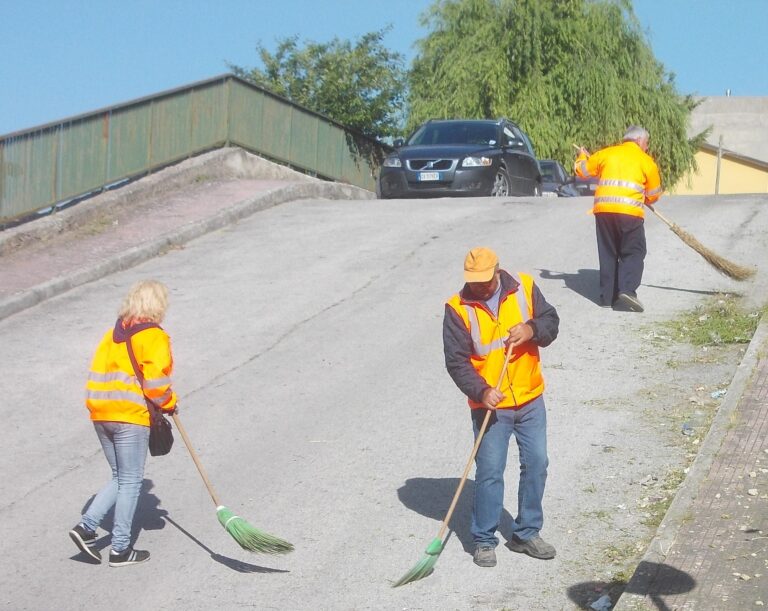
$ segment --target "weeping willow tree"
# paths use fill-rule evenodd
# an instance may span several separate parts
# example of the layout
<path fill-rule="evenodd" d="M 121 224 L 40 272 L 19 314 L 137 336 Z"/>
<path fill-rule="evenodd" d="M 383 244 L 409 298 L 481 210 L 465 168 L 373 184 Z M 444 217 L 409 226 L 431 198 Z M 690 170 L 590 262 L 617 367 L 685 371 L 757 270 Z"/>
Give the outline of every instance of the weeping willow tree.
<path fill-rule="evenodd" d="M 516 121 L 529 133 L 541 158 L 556 158 L 569 168 L 574 156 L 572 142 L 593 150 L 619 141 L 628 124 L 641 124 L 652 134 L 649 150 L 661 168 L 665 185 L 672 186 L 689 170 L 695 169 L 694 153 L 705 137 L 704 132 L 689 140 L 685 130 L 696 101 L 677 92 L 673 76 L 656 60 L 634 14 L 630 0 L 437 0 L 422 16 L 422 24 L 430 33 L 417 43 L 418 52 L 410 74 L 408 127 L 412 127 L 429 118 L 486 118 L 507 117 Z"/>

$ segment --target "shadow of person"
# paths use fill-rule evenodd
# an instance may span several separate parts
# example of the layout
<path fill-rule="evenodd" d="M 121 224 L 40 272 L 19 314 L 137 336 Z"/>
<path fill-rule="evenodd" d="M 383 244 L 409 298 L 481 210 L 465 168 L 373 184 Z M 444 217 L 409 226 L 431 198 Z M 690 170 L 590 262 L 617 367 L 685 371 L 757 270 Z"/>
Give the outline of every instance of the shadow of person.
<path fill-rule="evenodd" d="M 460 481 L 460 478 L 410 478 L 397 490 L 398 498 L 405 507 L 429 518 L 442 522 L 444 519 Z M 474 482 L 468 479 L 454 511 L 448 526 L 461 543 L 465 552 L 472 554 L 475 548 L 475 544 L 470 530 L 474 490 Z M 498 533 L 507 540 L 511 538 L 514 527 L 514 520 L 507 511 L 503 510 Z"/>
<path fill-rule="evenodd" d="M 578 294 L 597 305 L 601 305 L 601 301 L 599 279 L 599 270 L 591 269 L 579 269 L 577 273 L 554 272 L 546 269 L 540 269 L 540 278 L 547 280 L 562 280 L 567 288 Z"/>
<path fill-rule="evenodd" d="M 143 479 L 142 484 L 132 525 L 131 534 L 131 544 L 136 541 L 141 530 L 158 530 L 166 527 L 163 518 L 167 512 L 160 508 L 160 499 L 149 491 L 155 486 L 151 480 Z M 98 538 L 93 547 L 101 552 L 110 546 L 111 540 L 110 534 L 114 526 L 114 507 L 112 507 L 102 521 L 99 532 L 107 530 L 107 534 Z M 90 563 L 96 562 L 83 553 L 79 553 L 73 559 Z M 81 510 L 81 515 L 86 511 L 96 496 L 92 494 Z"/>
<path fill-rule="evenodd" d="M 685 593 L 693 590 L 696 585 L 695 579 L 689 574 L 666 564 L 642 561 L 637 567 L 629 583 L 625 584 L 614 582 L 583 582 L 570 587 L 567 592 L 569 597 L 580 609 L 590 609 L 593 602 L 606 593 L 611 599 L 611 604 L 615 605 L 622 593 L 635 594 L 649 598 L 659 611 L 671 611 L 662 597 Z"/>
<path fill-rule="evenodd" d="M 243 573 L 285 573 L 290 571 L 285 570 L 275 569 L 251 564 L 227 557 L 214 552 L 190 533 L 166 514 L 164 516 L 164 520 L 174 526 L 182 533 L 208 553 L 213 560 L 233 570 Z"/>

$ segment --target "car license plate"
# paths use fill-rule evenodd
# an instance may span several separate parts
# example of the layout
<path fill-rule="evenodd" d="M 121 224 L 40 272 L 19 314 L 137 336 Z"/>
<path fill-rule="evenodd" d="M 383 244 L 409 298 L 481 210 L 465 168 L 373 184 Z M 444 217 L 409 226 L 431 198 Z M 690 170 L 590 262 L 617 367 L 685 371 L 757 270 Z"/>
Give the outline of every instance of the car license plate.
<path fill-rule="evenodd" d="M 420 172 L 418 175 L 418 181 L 440 181 L 440 172 Z"/>

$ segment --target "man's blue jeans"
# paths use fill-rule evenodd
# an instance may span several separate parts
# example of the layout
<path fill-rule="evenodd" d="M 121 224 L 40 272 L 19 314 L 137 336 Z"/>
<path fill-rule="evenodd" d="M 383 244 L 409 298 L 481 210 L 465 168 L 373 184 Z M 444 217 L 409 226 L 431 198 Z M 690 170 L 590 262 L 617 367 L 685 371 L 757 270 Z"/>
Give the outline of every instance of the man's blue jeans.
<path fill-rule="evenodd" d="M 97 494 L 82 518 L 82 522 L 88 529 L 95 531 L 109 510 L 115 506 L 111 545 L 114 552 L 122 552 L 130 546 L 133 519 L 142 485 L 150 430 L 147 426 L 125 423 L 123 422 L 94 422 L 94 427 L 112 471 L 112 479 Z"/>
<path fill-rule="evenodd" d="M 498 409 L 492 413 L 487 428 L 475 459 L 476 467 L 474 502 L 471 530 L 476 545 L 497 546 L 499 541 L 495 533 L 499 525 L 503 508 L 504 492 L 504 477 L 510 438 L 514 435 L 519 449 L 520 475 L 518 487 L 518 506 L 515 520 L 514 535 L 521 540 L 529 540 L 539 532 L 543 524 L 542 502 L 548 467 L 546 432 L 546 412 L 543 395 L 518 409 Z M 472 409 L 473 428 L 476 439 L 486 413 L 486 409 Z"/>

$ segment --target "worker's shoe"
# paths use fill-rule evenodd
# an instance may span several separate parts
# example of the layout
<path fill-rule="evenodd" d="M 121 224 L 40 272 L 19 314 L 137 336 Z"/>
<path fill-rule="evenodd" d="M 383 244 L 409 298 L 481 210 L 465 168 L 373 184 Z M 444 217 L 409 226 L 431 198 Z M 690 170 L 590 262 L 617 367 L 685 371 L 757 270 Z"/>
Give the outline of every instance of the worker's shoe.
<path fill-rule="evenodd" d="M 81 523 L 69 531 L 69 535 L 80 551 L 100 563 L 102 559 L 99 550 L 92 547 L 96 543 L 97 536 L 95 532 L 88 529 Z"/>
<path fill-rule="evenodd" d="M 119 567 L 137 564 L 147 561 L 150 557 L 150 553 L 145 550 L 135 550 L 131 547 L 128 547 L 127 549 L 121 552 L 110 551 L 109 560 L 109 567 Z"/>
<path fill-rule="evenodd" d="M 487 545 L 479 545 L 475 550 L 473 556 L 473 560 L 476 565 L 483 567 L 494 567 L 497 563 L 495 551 L 494 547 Z"/>
<path fill-rule="evenodd" d="M 546 542 L 537 534 L 529 540 L 523 540 L 513 536 L 507 545 L 513 551 L 520 553 L 524 553 L 534 558 L 541 559 L 551 559 L 555 557 L 556 553 L 555 547 Z"/>
<path fill-rule="evenodd" d="M 620 293 L 617 299 L 616 306 L 620 305 L 622 309 L 634 312 L 643 312 L 644 310 L 643 304 L 640 301 L 636 296 L 625 293 Z"/>

